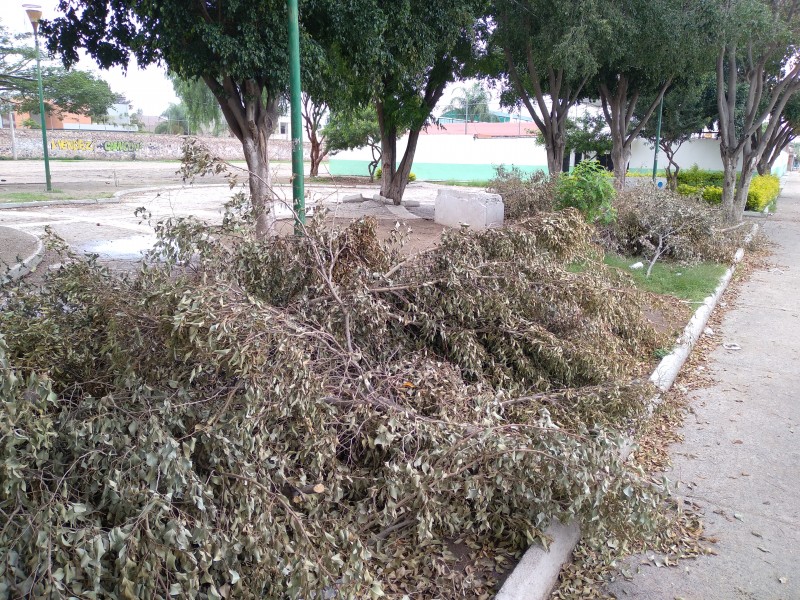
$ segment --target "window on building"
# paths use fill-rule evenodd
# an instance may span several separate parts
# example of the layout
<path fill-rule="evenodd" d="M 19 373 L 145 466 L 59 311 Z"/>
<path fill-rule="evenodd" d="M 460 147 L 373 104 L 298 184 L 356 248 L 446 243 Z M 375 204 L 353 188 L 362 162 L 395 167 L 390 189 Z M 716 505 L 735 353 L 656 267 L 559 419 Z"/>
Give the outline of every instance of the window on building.
<path fill-rule="evenodd" d="M 280 134 L 282 135 L 286 135 L 287 133 L 287 124 L 285 123 L 280 123 Z"/>

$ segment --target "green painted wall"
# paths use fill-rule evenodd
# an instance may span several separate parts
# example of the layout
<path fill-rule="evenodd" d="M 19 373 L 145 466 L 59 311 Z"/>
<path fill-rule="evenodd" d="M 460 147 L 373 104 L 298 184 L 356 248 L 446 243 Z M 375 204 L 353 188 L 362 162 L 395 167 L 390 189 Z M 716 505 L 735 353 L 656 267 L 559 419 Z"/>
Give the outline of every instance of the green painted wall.
<path fill-rule="evenodd" d="M 415 163 L 412 167 L 412 171 L 419 180 L 436 181 L 454 180 L 459 181 L 482 181 L 492 179 L 495 175 L 497 165 L 483 164 Z M 332 175 L 348 176 L 346 175 L 368 176 L 369 161 L 339 159 L 333 158 L 329 160 L 328 167 Z M 547 171 L 546 165 L 512 165 L 527 173 L 538 171 Z"/>

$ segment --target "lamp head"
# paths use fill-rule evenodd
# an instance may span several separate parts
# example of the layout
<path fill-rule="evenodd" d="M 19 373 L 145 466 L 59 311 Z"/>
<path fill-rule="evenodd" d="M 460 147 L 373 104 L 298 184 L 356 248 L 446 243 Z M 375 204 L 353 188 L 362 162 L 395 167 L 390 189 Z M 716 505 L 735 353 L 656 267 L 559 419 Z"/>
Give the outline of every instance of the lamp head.
<path fill-rule="evenodd" d="M 42 14 L 41 6 L 33 4 L 24 4 L 23 7 L 25 9 L 28 16 L 34 29 L 34 33 L 38 32 L 39 21 L 40 21 Z"/>

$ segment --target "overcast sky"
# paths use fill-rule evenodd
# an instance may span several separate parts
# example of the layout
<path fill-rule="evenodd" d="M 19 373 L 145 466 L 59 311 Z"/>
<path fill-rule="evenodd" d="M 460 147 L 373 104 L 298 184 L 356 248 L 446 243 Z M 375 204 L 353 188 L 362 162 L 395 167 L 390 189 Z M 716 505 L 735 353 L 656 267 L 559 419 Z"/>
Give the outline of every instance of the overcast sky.
<path fill-rule="evenodd" d="M 166 109 L 170 102 L 177 102 L 172 86 L 166 77 L 164 68 L 152 66 L 145 69 L 139 69 L 133 58 L 126 74 L 119 68 L 108 70 L 101 70 L 91 58 L 82 53 L 77 68 L 93 72 L 108 82 L 114 92 L 124 95 L 130 102 L 135 110 L 142 109 L 145 115 L 159 115 Z M 33 3 L 20 0 L 0 0 L 3 6 L 2 23 L 13 33 L 32 32 L 31 26 L 22 4 Z M 44 18 L 51 19 L 59 15 L 57 10 L 58 0 L 40 0 Z"/>

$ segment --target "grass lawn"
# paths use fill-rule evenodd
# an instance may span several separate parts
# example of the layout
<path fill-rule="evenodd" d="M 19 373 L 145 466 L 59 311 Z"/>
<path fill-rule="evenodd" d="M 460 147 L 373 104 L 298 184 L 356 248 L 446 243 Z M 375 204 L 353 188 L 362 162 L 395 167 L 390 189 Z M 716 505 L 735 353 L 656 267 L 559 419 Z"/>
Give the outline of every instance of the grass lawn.
<path fill-rule="evenodd" d="M 37 201 L 60 200 L 79 200 L 90 199 L 109 198 L 113 196 L 113 192 L 64 192 L 60 190 L 54 190 L 50 192 L 0 192 L 0 203 L 33 202 Z"/>
<path fill-rule="evenodd" d="M 482 188 L 488 188 L 490 181 L 488 180 L 461 181 L 459 180 L 444 180 L 442 181 L 434 181 L 430 182 L 442 185 L 455 186 L 469 187 Z"/>
<path fill-rule="evenodd" d="M 607 253 L 604 260 L 607 265 L 625 270 L 633 277 L 639 287 L 658 294 L 669 294 L 688 301 L 699 302 L 712 293 L 718 284 L 720 278 L 725 272 L 728 266 L 715 263 L 699 263 L 690 266 L 660 261 L 655 264 L 649 278 L 646 277 L 648 263 L 646 259 L 635 257 L 626 257 Z M 644 263 L 644 268 L 635 270 L 629 269 L 630 265 L 640 261 Z"/>

